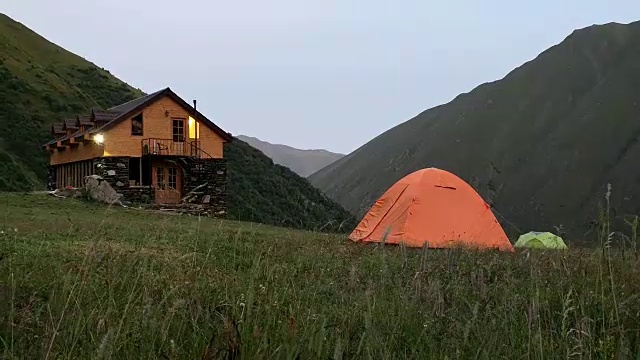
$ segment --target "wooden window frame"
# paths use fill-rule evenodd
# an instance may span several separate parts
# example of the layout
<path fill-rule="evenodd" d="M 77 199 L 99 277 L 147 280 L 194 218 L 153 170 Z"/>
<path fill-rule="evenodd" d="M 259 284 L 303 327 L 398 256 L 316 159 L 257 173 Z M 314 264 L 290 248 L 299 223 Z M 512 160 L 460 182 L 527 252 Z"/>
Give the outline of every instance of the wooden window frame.
<path fill-rule="evenodd" d="M 165 167 L 163 166 L 157 166 L 156 169 L 156 189 L 159 190 L 165 190 L 167 189 L 165 180 Z"/>
<path fill-rule="evenodd" d="M 141 112 L 131 118 L 131 135 L 134 136 L 143 136 L 144 132 L 144 119 L 143 112 Z M 137 118 L 139 118 L 140 124 L 140 133 L 134 132 L 134 121 L 137 121 Z"/>
<path fill-rule="evenodd" d="M 185 127 L 186 119 L 184 118 L 172 118 L 172 141 L 175 142 L 185 142 L 186 140 Z M 176 129 L 181 129 L 181 135 L 180 132 L 176 132 Z M 181 124 L 180 126 L 176 126 L 177 124 Z"/>
<path fill-rule="evenodd" d="M 169 167 L 168 170 L 168 176 L 167 183 L 168 189 L 177 190 L 177 183 L 178 173 L 177 168 L 173 167 Z"/>

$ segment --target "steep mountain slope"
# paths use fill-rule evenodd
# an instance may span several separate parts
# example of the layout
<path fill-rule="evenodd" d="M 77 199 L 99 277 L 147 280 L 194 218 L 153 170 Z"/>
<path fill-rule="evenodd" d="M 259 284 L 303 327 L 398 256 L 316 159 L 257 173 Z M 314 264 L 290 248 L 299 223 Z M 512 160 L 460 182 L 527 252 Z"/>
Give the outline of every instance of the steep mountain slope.
<path fill-rule="evenodd" d="M 91 107 L 105 107 L 140 96 L 142 92 L 133 88 L 113 77 L 105 70 L 53 44 L 19 23 L 0 13 L 0 190 L 28 189 L 37 186 L 43 186 L 42 180 L 46 174 L 46 158 L 38 145 L 48 140 L 50 123 L 57 119 L 80 112 Z"/>
<path fill-rule="evenodd" d="M 239 135 L 238 138 L 244 141 L 253 147 L 261 151 L 273 160 L 277 164 L 282 165 L 289 168 L 302 177 L 307 177 L 313 173 L 327 166 L 344 156 L 344 154 L 335 153 L 322 149 L 313 149 L 307 150 L 294 148 L 290 146 L 278 144 L 274 144 L 249 136 Z"/>
<path fill-rule="evenodd" d="M 51 43 L 26 27 L 4 15 L 0 14 L 0 191 L 26 190 L 45 186 L 47 156 L 39 146 L 49 140 L 51 124 L 65 117 L 88 111 L 92 107 L 108 108 L 144 95 L 142 91 L 133 88 L 91 63 Z M 229 182 L 229 218 L 311 229 L 321 228 L 327 231 L 347 231 L 353 226 L 354 218 L 344 208 L 327 198 L 305 180 L 287 169 L 274 165 L 267 156 L 238 140 L 225 145 L 225 156 L 228 160 Z"/>
<path fill-rule="evenodd" d="M 515 235 L 515 227 L 523 230 L 553 230 L 554 226 L 562 225 L 570 239 L 582 239 L 597 218 L 598 203 L 603 202 L 607 182 L 611 182 L 613 187 L 611 199 L 616 215 L 640 214 L 640 65 L 640 21 L 627 25 L 609 24 L 577 30 L 560 43 L 543 52 L 533 60 L 514 70 L 501 80 L 481 85 L 446 104 L 432 108 L 380 135 L 355 151 L 309 177 L 311 182 L 331 197 L 359 216 L 393 183 L 410 172 L 425 167 L 439 167 L 456 173 L 477 189 L 507 221 L 503 221 L 506 230 Z"/>
<path fill-rule="evenodd" d="M 236 137 L 233 142 L 225 144 L 225 155 L 228 159 L 229 193 L 229 214 L 231 218 L 246 220 L 295 228 L 305 228 L 315 230 L 348 232 L 356 226 L 356 218 L 339 205 L 311 185 L 306 179 L 301 177 L 288 168 L 274 163 L 268 156 Z"/>

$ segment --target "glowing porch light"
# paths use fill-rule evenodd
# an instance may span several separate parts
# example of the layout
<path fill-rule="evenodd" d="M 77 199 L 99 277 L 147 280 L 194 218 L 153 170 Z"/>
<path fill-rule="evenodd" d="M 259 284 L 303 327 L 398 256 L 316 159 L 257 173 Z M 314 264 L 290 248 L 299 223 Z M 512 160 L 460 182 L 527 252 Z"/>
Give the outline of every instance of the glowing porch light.
<path fill-rule="evenodd" d="M 93 138 L 94 142 L 98 144 L 102 144 L 104 141 L 104 135 L 102 134 L 96 134 Z"/>

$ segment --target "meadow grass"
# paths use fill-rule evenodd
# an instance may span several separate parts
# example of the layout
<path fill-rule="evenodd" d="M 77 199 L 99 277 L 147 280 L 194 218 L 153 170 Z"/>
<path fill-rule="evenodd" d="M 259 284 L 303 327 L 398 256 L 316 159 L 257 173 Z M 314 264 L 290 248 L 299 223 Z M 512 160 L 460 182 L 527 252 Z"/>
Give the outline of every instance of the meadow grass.
<path fill-rule="evenodd" d="M 199 359 L 206 353 L 209 358 L 231 358 L 226 353 L 249 359 L 329 358 L 548 359 L 552 358 L 603 359 L 640 357 L 640 261 L 631 253 L 610 253 L 608 249 L 557 251 L 519 251 L 515 254 L 456 250 L 408 249 L 401 246 L 379 246 L 350 243 L 344 235 L 313 233 L 252 224 L 186 216 L 157 215 L 134 209 L 108 208 L 73 200 L 34 195 L 0 194 L 0 358 L 84 359 L 89 358 Z"/>

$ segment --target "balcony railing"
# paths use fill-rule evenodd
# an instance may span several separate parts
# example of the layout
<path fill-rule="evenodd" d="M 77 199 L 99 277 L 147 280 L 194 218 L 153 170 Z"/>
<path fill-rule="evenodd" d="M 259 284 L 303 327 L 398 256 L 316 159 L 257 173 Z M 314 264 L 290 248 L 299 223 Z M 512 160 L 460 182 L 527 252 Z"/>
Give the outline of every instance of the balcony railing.
<path fill-rule="evenodd" d="M 177 141 L 170 139 L 147 138 L 142 140 L 142 154 L 147 155 L 183 156 L 202 158 L 209 158 L 212 157 L 200 148 L 200 141 L 195 140 Z"/>

